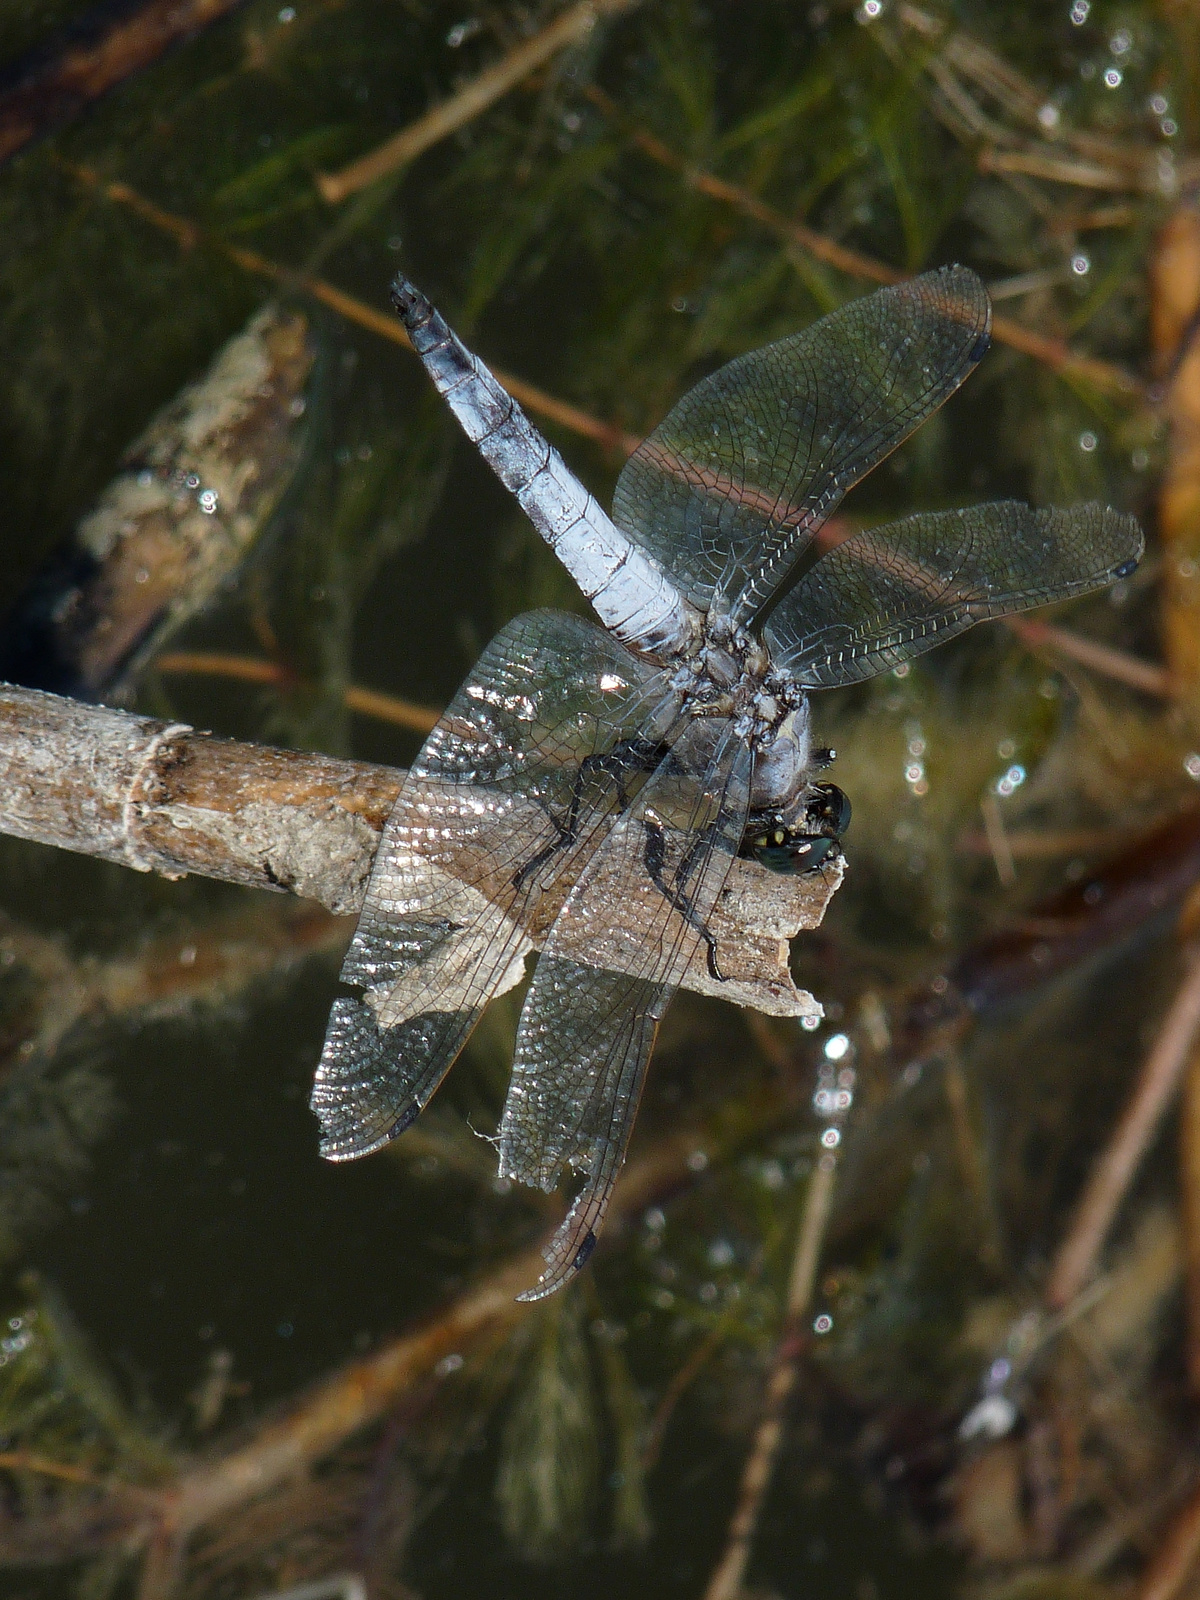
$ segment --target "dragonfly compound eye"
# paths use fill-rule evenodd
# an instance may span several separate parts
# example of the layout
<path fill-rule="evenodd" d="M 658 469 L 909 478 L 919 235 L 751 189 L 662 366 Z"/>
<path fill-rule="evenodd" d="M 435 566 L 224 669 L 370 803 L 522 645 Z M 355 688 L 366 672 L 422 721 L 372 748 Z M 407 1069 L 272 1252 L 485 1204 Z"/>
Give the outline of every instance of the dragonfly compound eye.
<path fill-rule="evenodd" d="M 838 837 L 848 829 L 851 818 L 851 807 L 848 798 L 840 788 L 831 784 L 819 784 L 814 786 L 810 797 L 805 806 L 805 832 Z"/>

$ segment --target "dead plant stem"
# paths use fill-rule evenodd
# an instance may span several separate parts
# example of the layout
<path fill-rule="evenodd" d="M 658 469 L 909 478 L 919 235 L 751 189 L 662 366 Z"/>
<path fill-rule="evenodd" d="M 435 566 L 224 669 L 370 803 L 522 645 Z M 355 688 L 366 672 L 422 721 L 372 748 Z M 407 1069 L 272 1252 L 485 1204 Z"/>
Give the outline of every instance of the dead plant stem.
<path fill-rule="evenodd" d="M 783 1442 L 787 1404 L 797 1382 L 800 1359 L 807 1344 L 807 1334 L 802 1325 L 811 1304 L 821 1249 L 831 1214 L 837 1159 L 833 1150 L 826 1150 L 819 1156 L 805 1196 L 790 1273 L 782 1332 L 765 1389 L 763 1411 L 745 1464 L 724 1551 L 705 1591 L 704 1600 L 735 1600 L 740 1595 L 760 1516 Z"/>
<path fill-rule="evenodd" d="M 189 219 L 167 212 L 122 182 L 105 179 L 93 169 L 72 164 L 66 168 L 81 184 L 114 203 L 125 207 L 157 229 L 173 237 L 181 249 L 188 250 L 204 245 L 220 254 L 247 273 L 308 296 L 329 307 L 343 318 L 409 351 L 412 343 L 397 318 L 356 299 L 323 279 L 279 264 L 255 251 L 234 244 L 203 229 Z M 590 438 L 608 450 L 629 455 L 641 440 L 496 367 L 492 373 L 514 398 L 529 411 L 583 437 Z"/>
<path fill-rule="evenodd" d="M 1093 1273 L 1121 1203 L 1178 1087 L 1200 1028 L 1200 943 L 1186 946 L 1184 975 L 1135 1083 L 1133 1091 L 1108 1142 L 1098 1158 L 1078 1202 L 1071 1225 L 1054 1258 L 1045 1289 L 1045 1302 L 1058 1311 L 1068 1306 L 1083 1289 Z"/>
<path fill-rule="evenodd" d="M 680 174 L 692 188 L 730 206 L 821 261 L 851 275 L 887 286 L 903 281 L 910 275 L 873 257 L 854 250 L 767 205 L 748 190 L 691 163 L 646 129 L 627 124 L 631 142 L 657 164 Z M 993 317 L 992 334 L 997 341 L 1039 360 L 1054 371 L 1089 382 L 1104 391 L 1126 396 L 1138 394 L 1143 389 L 1138 377 L 1113 363 L 1075 353 L 1063 340 L 1035 332 L 1008 318 Z M 616 103 L 595 85 L 586 94 L 603 113 L 625 123 Z"/>
<path fill-rule="evenodd" d="M 586 37 L 602 17 L 614 16 L 634 8 L 641 0 L 584 0 L 558 15 L 546 28 L 513 48 L 499 61 L 468 82 L 461 89 L 370 152 L 334 174 L 317 174 L 316 183 L 323 200 L 335 205 L 414 160 L 427 149 L 462 128 L 561 51 Z"/>
<path fill-rule="evenodd" d="M 299 686 L 283 664 L 264 659 L 217 652 L 195 651 L 164 652 L 154 659 L 153 666 L 160 672 L 168 674 L 197 674 L 219 676 L 281 688 Z M 424 733 L 431 732 L 441 713 L 436 709 L 419 705 L 381 692 L 350 684 L 343 692 L 343 702 L 348 710 Z"/>

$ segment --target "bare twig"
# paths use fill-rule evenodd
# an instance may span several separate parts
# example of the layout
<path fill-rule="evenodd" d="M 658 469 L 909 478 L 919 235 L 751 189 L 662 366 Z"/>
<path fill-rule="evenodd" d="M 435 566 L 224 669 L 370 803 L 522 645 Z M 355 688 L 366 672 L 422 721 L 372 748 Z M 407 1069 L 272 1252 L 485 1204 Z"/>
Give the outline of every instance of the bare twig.
<path fill-rule="evenodd" d="M 90 168 L 71 164 L 67 168 L 82 184 L 115 204 L 122 205 L 160 231 L 174 238 L 181 249 L 190 250 L 205 244 L 248 273 L 317 300 L 351 322 L 399 346 L 412 350 L 407 334 L 397 319 L 343 292 L 321 278 L 282 266 L 257 252 L 233 244 L 202 229 L 190 219 L 165 211 L 124 183 L 107 180 Z M 498 381 L 528 410 L 617 453 L 630 454 L 641 440 L 500 369 L 491 368 Z"/>
<path fill-rule="evenodd" d="M 851 1105 L 854 1076 L 847 1059 L 840 1069 L 827 1060 L 821 1070 L 813 1103 L 825 1124 L 820 1137 L 819 1154 L 805 1193 L 790 1270 L 781 1333 L 764 1394 L 763 1411 L 752 1440 L 724 1550 L 705 1591 L 705 1600 L 736 1600 L 740 1594 L 761 1512 L 783 1441 L 786 1406 L 798 1379 L 800 1361 L 809 1339 L 803 1324 L 811 1306 L 820 1256 L 831 1215 L 841 1129 Z"/>
<path fill-rule="evenodd" d="M 771 208 L 750 191 L 690 163 L 646 129 L 631 127 L 628 133 L 634 145 L 656 163 L 680 174 L 691 187 L 730 206 L 821 261 L 851 275 L 886 285 L 902 281 L 910 275 L 851 248 Z M 1055 371 L 1085 380 L 1105 391 L 1127 396 L 1139 394 L 1143 387 L 1138 377 L 1113 363 L 1077 354 L 1062 340 L 1037 333 L 1008 318 L 994 317 L 992 323 L 993 338 L 1050 366 Z M 603 113 L 623 121 L 619 108 L 603 91 L 593 85 L 585 92 Z"/>
<path fill-rule="evenodd" d="M 1068 1306 L 1084 1288 L 1095 1267 L 1119 1207 L 1177 1089 L 1200 1028 L 1200 945 L 1192 944 L 1185 951 L 1185 974 L 1139 1075 L 1132 1094 L 1079 1199 L 1071 1225 L 1052 1262 L 1045 1290 L 1045 1301 L 1056 1310 Z"/>
<path fill-rule="evenodd" d="M 724 1550 L 706 1589 L 704 1600 L 738 1600 L 758 1523 L 783 1440 L 786 1407 L 798 1378 L 799 1362 L 808 1341 L 803 1322 L 811 1304 L 820 1252 L 831 1213 L 837 1161 L 833 1150 L 824 1150 L 818 1159 L 805 1196 L 790 1273 L 783 1328 L 765 1390 L 763 1411 L 745 1464 Z"/>
<path fill-rule="evenodd" d="M 110 19 L 102 30 L 85 39 L 73 38 L 60 52 L 20 73 L 0 97 L 0 162 L 5 161 L 31 141 L 74 116 L 119 83 L 156 60 L 171 47 L 191 37 L 236 8 L 243 0 L 147 0 L 135 10 Z"/>
<path fill-rule="evenodd" d="M 385 767 L 201 736 L 188 728 L 19 688 L 0 688 L 0 830 L 171 877 L 194 873 L 311 898 L 340 915 L 359 910 L 376 846 L 405 775 Z M 738 860 L 712 918 L 712 931 L 723 952 L 723 982 L 716 981 L 698 956 L 683 984 L 779 1015 L 798 1016 L 813 1013 L 815 1003 L 796 989 L 787 967 L 788 941 L 802 927 L 817 926 L 841 875 L 832 871 L 794 878 L 770 873 L 752 861 Z M 524 822 L 519 804 L 496 822 L 506 837 L 500 859 L 510 859 L 513 832 L 540 815 L 534 801 Z M 486 846 L 478 835 L 479 853 L 464 852 L 462 871 L 478 888 Z M 538 948 L 545 930 L 541 923 L 522 931 L 526 949 Z M 614 918 L 637 917 L 636 907 L 617 907 Z"/>
<path fill-rule="evenodd" d="M 978 157 L 978 169 L 985 174 L 1011 172 L 1021 173 L 1047 181 L 1070 186 L 1122 192 L 1150 188 L 1152 192 L 1161 193 L 1161 184 L 1151 176 L 1133 176 L 1093 163 L 1035 151 L 985 149 Z"/>
<path fill-rule="evenodd" d="M 1175 693 L 1171 675 L 1168 669 L 1050 624 L 1024 617 L 1005 618 L 1005 625 L 1030 647 L 1050 649 L 1102 675 L 1159 698 L 1170 698 Z"/>
<path fill-rule="evenodd" d="M 283 664 L 264 659 L 217 652 L 193 651 L 165 652 L 154 659 L 153 665 L 160 672 L 168 674 L 195 674 L 219 676 L 281 688 L 297 687 L 297 681 Z M 440 712 L 381 692 L 352 685 L 342 693 L 346 709 L 427 734 L 436 725 Z"/>
<path fill-rule="evenodd" d="M 586 37 L 601 19 L 630 10 L 641 0 L 583 0 L 562 13 L 542 31 L 513 48 L 505 56 L 445 100 L 371 152 L 334 174 L 318 174 L 315 182 L 324 200 L 336 204 L 415 159 L 418 155 L 468 123 L 558 53 Z"/>
<path fill-rule="evenodd" d="M 1157 918 L 1189 892 L 1200 877 L 1200 807 L 1191 804 L 1140 836 L 1129 835 L 1108 859 L 1090 868 L 1086 877 L 1049 896 L 960 954 L 945 974 L 951 990 L 958 993 L 977 1014 L 1030 991 Z"/>

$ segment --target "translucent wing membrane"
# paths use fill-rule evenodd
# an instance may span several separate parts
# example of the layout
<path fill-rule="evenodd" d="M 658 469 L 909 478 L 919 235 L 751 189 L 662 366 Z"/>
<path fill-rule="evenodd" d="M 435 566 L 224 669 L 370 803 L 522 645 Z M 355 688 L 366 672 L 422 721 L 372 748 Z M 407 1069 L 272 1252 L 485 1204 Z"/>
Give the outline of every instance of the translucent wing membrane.
<path fill-rule="evenodd" d="M 323 1129 L 322 1153 L 337 1160 L 366 1154 L 402 1131 L 427 1102 L 472 1029 L 489 997 L 518 981 L 531 936 L 548 927 L 581 866 L 664 753 L 642 730 L 655 727 L 667 693 L 663 680 L 602 630 L 577 617 L 541 611 L 518 618 L 493 640 L 420 752 L 397 801 L 377 853 L 360 922 L 343 966 L 342 979 L 365 990 L 362 998 L 335 1002 L 311 1101 Z"/>
<path fill-rule="evenodd" d="M 956 511 L 917 515 L 857 534 L 822 557 L 776 607 L 764 631 L 775 661 L 808 688 L 831 688 L 859 682 L 914 657 L 979 622 L 1057 601 L 1097 588 L 1131 572 L 1143 552 L 1143 538 L 1134 518 L 1094 504 L 1063 510 L 1036 510 L 1018 502 L 998 502 Z"/>
<path fill-rule="evenodd" d="M 725 724 L 694 720 L 578 879 L 546 943 L 522 1015 L 510 1088 L 501 1128 L 500 1173 L 549 1190 L 568 1166 L 585 1174 L 582 1187 L 546 1253 L 547 1270 L 527 1298 L 540 1298 L 561 1286 L 583 1264 L 596 1240 L 629 1139 L 658 1022 L 697 949 L 707 942 L 710 969 L 719 976 L 720 954 L 706 925 L 740 846 L 748 807 L 753 762 L 752 753 Z M 636 906 L 636 914 L 621 918 L 629 933 L 614 930 L 605 912 L 613 903 Z"/>
<path fill-rule="evenodd" d="M 846 491 L 891 452 L 962 383 L 987 350 L 990 309 L 984 285 L 970 269 L 950 266 L 851 302 L 799 334 L 738 358 L 694 387 L 632 456 L 621 473 L 614 499 L 613 520 L 664 565 L 689 599 L 705 610 L 716 595 L 727 601 L 737 622 L 748 622 L 762 609 Z"/>

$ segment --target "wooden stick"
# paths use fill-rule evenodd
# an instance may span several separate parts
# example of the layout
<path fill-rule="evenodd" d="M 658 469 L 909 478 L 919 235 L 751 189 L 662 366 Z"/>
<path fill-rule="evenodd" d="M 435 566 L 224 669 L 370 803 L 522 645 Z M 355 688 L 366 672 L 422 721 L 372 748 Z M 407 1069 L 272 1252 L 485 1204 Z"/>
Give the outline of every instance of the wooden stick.
<path fill-rule="evenodd" d="M 1084 1288 L 1092 1274 L 1123 1199 L 1177 1089 L 1200 1029 L 1200 943 L 1186 949 L 1184 976 L 1112 1136 L 1096 1162 L 1075 1210 L 1073 1221 L 1053 1261 L 1045 1289 L 1045 1300 L 1053 1309 L 1065 1309 Z"/>
<path fill-rule="evenodd" d="M 586 37 L 601 17 L 613 16 L 633 8 L 641 0 L 583 0 L 562 13 L 542 31 L 521 43 L 457 92 L 366 155 L 333 174 L 317 174 L 316 181 L 321 197 L 331 204 L 338 203 L 415 159 L 418 155 L 468 123 L 559 52 Z"/>
<path fill-rule="evenodd" d="M 111 19 L 106 27 L 84 39 L 72 39 L 58 54 L 20 74 L 0 96 L 0 163 L 7 160 L 34 139 L 69 120 L 108 91 L 154 61 L 174 45 L 190 38 L 237 7 L 243 0 L 147 0 L 135 10 Z"/>
<path fill-rule="evenodd" d="M 190 872 L 316 900 L 339 916 L 360 910 L 373 855 L 405 774 L 372 764 L 211 738 L 189 728 L 20 688 L 0 687 L 0 831 L 176 878 Z M 801 927 L 816 927 L 841 879 L 841 868 L 794 878 L 771 873 L 751 860 L 737 860 L 710 923 L 723 953 L 723 981 L 715 980 L 699 954 L 684 978 L 684 986 L 787 1017 L 817 1013 L 815 1001 L 796 989 L 788 970 L 788 942 Z M 505 830 L 505 860 L 511 855 L 511 832 L 522 825 L 519 810 L 509 809 L 497 825 Z M 542 929 L 526 930 L 527 949 L 539 948 Z M 637 910 L 616 906 L 613 927 Z M 629 927 L 629 945 L 636 945 L 636 928 Z"/>

